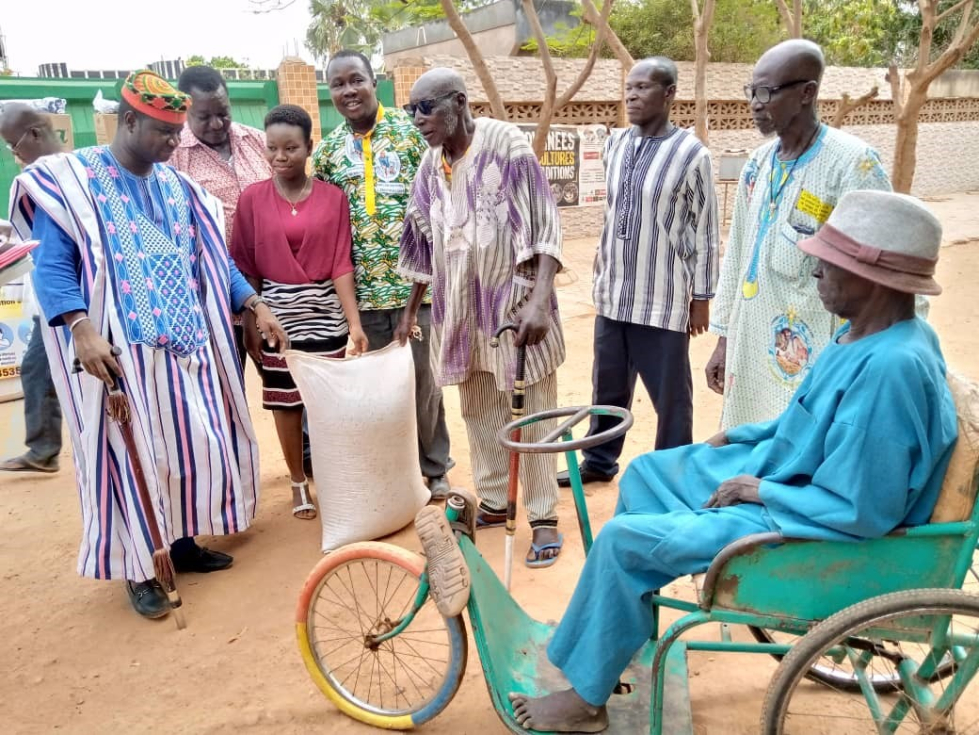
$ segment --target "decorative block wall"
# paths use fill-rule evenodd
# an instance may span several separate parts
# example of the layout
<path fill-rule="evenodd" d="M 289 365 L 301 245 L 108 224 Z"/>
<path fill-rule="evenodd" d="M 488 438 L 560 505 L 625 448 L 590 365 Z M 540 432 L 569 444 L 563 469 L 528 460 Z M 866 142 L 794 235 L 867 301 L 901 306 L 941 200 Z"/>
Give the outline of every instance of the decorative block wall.
<path fill-rule="evenodd" d="M 397 106 L 402 106 L 408 103 L 411 89 L 414 84 L 417 80 L 427 69 L 424 60 L 420 59 L 403 59 L 392 73 L 395 89 L 395 98 Z"/>
<path fill-rule="evenodd" d="M 280 63 L 277 73 L 279 100 L 280 104 L 295 104 L 305 109 L 310 115 L 313 121 L 312 132 L 314 143 L 319 141 L 321 137 L 321 124 L 317 85 L 316 72 L 315 68 L 299 58 L 290 57 L 285 59 Z"/>

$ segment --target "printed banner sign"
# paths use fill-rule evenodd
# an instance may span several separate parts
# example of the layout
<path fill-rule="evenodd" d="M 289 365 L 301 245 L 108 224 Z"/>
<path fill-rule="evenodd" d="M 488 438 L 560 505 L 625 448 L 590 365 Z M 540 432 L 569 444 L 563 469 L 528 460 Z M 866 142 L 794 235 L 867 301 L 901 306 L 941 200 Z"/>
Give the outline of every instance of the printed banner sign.
<path fill-rule="evenodd" d="M 23 355 L 26 350 L 33 326 L 32 319 L 24 317 L 22 305 L 19 301 L 0 300 L 0 380 L 20 377 L 20 368 Z"/>
<path fill-rule="evenodd" d="M 559 207 L 604 205 L 606 198 L 605 173 L 602 158 L 602 152 L 609 133 L 604 125 L 582 126 L 550 125 L 545 149 L 539 160 L 549 182 L 553 196 Z M 526 135 L 528 142 L 532 145 L 537 126 L 532 124 L 518 126 Z"/>

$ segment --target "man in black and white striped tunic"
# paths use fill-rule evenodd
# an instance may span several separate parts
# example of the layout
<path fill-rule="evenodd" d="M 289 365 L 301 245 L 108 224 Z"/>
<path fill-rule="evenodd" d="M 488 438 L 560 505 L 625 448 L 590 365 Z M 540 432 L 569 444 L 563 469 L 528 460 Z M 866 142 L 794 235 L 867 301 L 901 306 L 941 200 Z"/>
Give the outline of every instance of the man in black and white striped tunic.
<path fill-rule="evenodd" d="M 637 62 L 626 79 L 625 100 L 631 127 L 614 133 L 607 142 L 604 154 L 608 195 L 605 223 L 595 262 L 593 296 L 597 312 L 594 337 L 593 403 L 631 407 L 637 376 L 642 379 L 658 415 L 655 449 L 680 446 L 692 442 L 692 383 L 688 350 L 690 337 L 705 333 L 718 273 L 719 220 L 709 150 L 692 134 L 673 125 L 668 117 L 676 94 L 677 70 L 672 60 L 657 57 Z M 586 451 L 580 468 L 583 482 L 610 481 L 617 473 L 624 436 Z M 616 421 L 607 417 L 593 417 L 590 433 L 603 431 Z M 569 485 L 566 471 L 558 474 L 559 485 Z"/>

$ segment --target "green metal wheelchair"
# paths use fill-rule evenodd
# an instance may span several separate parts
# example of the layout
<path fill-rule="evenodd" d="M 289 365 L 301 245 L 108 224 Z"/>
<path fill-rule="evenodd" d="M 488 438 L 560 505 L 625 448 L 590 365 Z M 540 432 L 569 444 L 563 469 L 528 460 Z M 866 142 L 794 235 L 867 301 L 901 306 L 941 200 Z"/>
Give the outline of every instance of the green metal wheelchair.
<path fill-rule="evenodd" d="M 654 594 L 655 635 L 634 658 L 608 704 L 611 733 L 693 733 L 687 677 L 687 651 L 766 654 L 780 660 L 763 703 L 761 733 L 979 733 L 979 596 L 963 589 L 979 539 L 975 465 L 966 481 L 943 487 L 941 522 L 898 530 L 884 538 L 856 543 L 791 540 L 772 533 L 746 537 L 722 549 L 704 575 L 696 575 L 697 603 Z M 430 601 L 425 559 L 394 545 L 373 542 L 348 545 L 325 557 L 308 575 L 296 611 L 298 645 L 310 674 L 327 697 L 346 715 L 382 729 L 409 730 L 430 721 L 449 704 L 462 682 L 469 646 L 463 615 L 443 619 Z M 509 594 L 475 546 L 475 498 L 457 490 L 447 500 L 446 513 L 472 575 L 467 611 L 484 676 L 497 715 L 512 732 L 525 732 L 513 719 L 508 693 L 541 694 L 568 686 L 544 653 L 554 628 L 530 618 Z M 501 430 L 497 439 L 513 452 L 565 452 L 586 554 L 593 540 L 575 452 L 625 433 L 633 419 L 625 409 L 597 406 L 547 411 L 513 421 Z M 571 430 L 594 415 L 617 416 L 622 422 L 604 434 L 573 440 Z M 513 443 L 513 431 L 539 421 L 557 419 L 561 424 L 538 444 Z M 720 635 L 691 639 L 689 632 L 708 623 L 720 623 Z M 664 607 L 680 611 L 683 616 L 660 632 L 659 613 Z M 749 626 L 754 642 L 733 640 L 730 626 Z"/>

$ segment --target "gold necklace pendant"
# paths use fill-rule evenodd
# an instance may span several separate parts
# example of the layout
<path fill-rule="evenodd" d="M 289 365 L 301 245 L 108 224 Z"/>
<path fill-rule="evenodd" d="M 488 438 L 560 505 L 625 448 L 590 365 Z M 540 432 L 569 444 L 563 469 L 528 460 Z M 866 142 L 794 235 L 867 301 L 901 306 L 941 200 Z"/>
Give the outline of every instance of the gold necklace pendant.
<path fill-rule="evenodd" d="M 277 179 L 273 179 L 275 186 L 279 193 L 291 206 L 291 216 L 296 217 L 298 214 L 297 205 L 302 199 L 312 179 L 308 177 L 302 188 L 296 201 L 293 201 L 287 197 Z"/>

